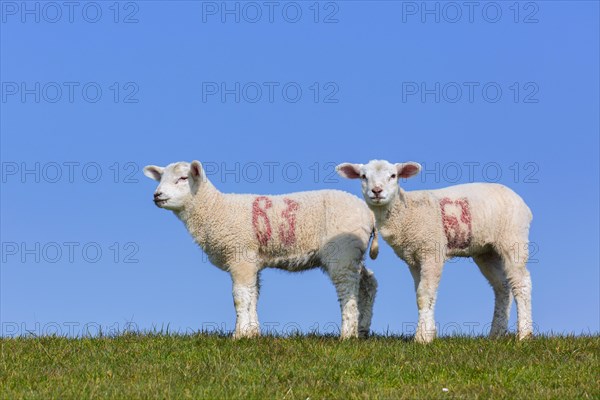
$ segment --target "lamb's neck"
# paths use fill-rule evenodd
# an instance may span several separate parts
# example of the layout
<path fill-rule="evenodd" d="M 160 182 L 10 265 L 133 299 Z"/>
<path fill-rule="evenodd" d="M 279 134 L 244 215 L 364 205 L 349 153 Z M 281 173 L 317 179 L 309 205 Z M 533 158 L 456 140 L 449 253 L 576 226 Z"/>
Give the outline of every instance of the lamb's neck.
<path fill-rule="evenodd" d="M 217 209 L 223 194 L 216 189 L 209 183 L 199 189 L 197 193 L 190 198 L 186 203 L 184 209 L 176 214 L 179 219 L 185 224 L 190 233 L 198 242 L 202 247 L 204 235 L 208 232 L 206 228 L 213 224 L 218 213 Z"/>
<path fill-rule="evenodd" d="M 378 229 L 384 228 L 391 219 L 396 223 L 398 223 L 405 216 L 408 211 L 408 200 L 407 198 L 408 194 L 400 188 L 398 188 L 398 192 L 393 201 L 391 201 L 388 205 L 381 207 L 372 207 L 375 216 Z"/>

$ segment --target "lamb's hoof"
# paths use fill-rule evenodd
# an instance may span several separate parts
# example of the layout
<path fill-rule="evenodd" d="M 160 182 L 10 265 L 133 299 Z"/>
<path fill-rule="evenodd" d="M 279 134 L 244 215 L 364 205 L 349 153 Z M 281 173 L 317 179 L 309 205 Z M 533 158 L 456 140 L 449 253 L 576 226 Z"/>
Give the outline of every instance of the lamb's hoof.
<path fill-rule="evenodd" d="M 424 332 L 420 332 L 418 330 L 415 336 L 415 341 L 418 343 L 423 344 L 427 344 L 432 342 L 435 337 L 435 334 Z"/>
<path fill-rule="evenodd" d="M 340 337 L 341 340 L 355 339 L 359 337 L 359 336 L 358 332 L 353 332 L 349 333 L 347 332 L 341 334 Z"/>
<path fill-rule="evenodd" d="M 238 331 L 234 332 L 233 337 L 234 340 L 245 339 L 255 338 L 261 336 L 260 331 L 253 330 L 251 331 L 248 330 L 239 332 Z"/>
<path fill-rule="evenodd" d="M 523 333 L 519 333 L 518 336 L 518 340 L 525 340 L 532 339 L 533 337 L 533 333 L 531 332 L 525 332 Z"/>
<path fill-rule="evenodd" d="M 501 330 L 492 330 L 489 335 L 489 338 L 492 339 L 500 339 L 505 337 L 508 335 L 508 331 L 505 329 Z"/>

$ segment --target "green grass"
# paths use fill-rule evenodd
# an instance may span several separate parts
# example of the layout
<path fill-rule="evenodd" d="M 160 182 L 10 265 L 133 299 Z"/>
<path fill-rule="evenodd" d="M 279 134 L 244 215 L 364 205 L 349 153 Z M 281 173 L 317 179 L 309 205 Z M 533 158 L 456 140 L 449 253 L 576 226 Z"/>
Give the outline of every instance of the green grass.
<path fill-rule="evenodd" d="M 600 336 L 565 337 L 540 337 L 520 343 L 513 338 L 494 340 L 482 338 L 442 338 L 429 345 L 420 345 L 399 337 L 375 337 L 365 340 L 340 341 L 336 338 L 319 336 L 273 337 L 236 341 L 222 335 L 206 335 L 126 334 L 122 336 L 72 339 L 59 337 L 0 339 L 2 349 L 0 367 L 0 399 L 34 398 L 211 398 L 261 398 L 293 399 L 350 398 L 554 398 L 561 399 L 584 398 L 600 399 Z"/>

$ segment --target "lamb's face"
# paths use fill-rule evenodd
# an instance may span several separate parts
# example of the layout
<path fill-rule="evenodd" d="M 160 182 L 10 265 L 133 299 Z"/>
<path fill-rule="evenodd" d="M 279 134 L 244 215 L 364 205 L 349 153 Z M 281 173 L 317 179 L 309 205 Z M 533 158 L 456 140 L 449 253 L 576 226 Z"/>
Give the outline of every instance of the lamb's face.
<path fill-rule="evenodd" d="M 386 161 L 371 161 L 360 169 L 360 176 L 363 195 L 368 204 L 376 206 L 385 205 L 392 200 L 398 191 L 398 178 L 396 166 Z"/>
<path fill-rule="evenodd" d="M 154 202 L 158 207 L 174 211 L 180 211 L 183 209 L 185 202 L 192 194 L 192 185 L 190 181 L 190 164 L 186 162 L 179 162 L 168 165 L 167 167 L 147 166 L 144 169 L 144 174 L 150 178 L 160 182 L 154 193 Z"/>
<path fill-rule="evenodd" d="M 358 164 L 344 163 L 337 166 L 337 171 L 340 176 L 351 179 L 360 179 L 361 181 L 363 195 L 368 205 L 376 207 L 381 206 L 385 206 L 395 199 L 398 192 L 398 179 L 411 177 L 420 171 L 421 167 L 420 164 L 412 162 L 392 164 L 384 160 L 373 160 L 366 164 Z"/>

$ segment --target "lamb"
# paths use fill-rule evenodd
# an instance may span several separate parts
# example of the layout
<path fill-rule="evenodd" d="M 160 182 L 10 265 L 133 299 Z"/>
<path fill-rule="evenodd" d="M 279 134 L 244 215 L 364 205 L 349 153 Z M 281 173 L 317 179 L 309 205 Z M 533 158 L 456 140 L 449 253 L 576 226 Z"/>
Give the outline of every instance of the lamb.
<path fill-rule="evenodd" d="M 234 338 L 259 336 L 260 330 L 257 313 L 257 303 L 259 292 L 259 273 L 263 268 L 272 267 L 294 272 L 320 267 L 328 274 L 336 288 L 342 314 L 341 338 L 368 336 L 377 286 L 375 276 L 364 266 L 364 255 L 371 239 L 370 256 L 374 260 L 379 252 L 373 214 L 359 197 L 337 190 L 308 191 L 282 195 L 224 194 L 217 190 L 207 178 L 200 161 L 172 163 L 164 168 L 152 165 L 144 167 L 144 174 L 150 178 L 160 182 L 154 194 L 154 202 L 158 207 L 172 211 L 183 222 L 194 239 L 215 266 L 230 273 L 233 284 L 233 294 L 236 317 Z"/>
<path fill-rule="evenodd" d="M 526 268 L 528 236 L 532 213 L 521 197 L 503 185 L 487 183 L 474 183 L 457 185 L 441 189 L 405 192 L 398 184 L 398 178 L 408 178 L 417 174 L 421 168 L 420 164 L 413 162 L 392 164 L 387 161 L 373 160 L 366 164 L 342 163 L 336 167 L 338 174 L 344 178 L 361 180 L 364 199 L 375 215 L 377 230 L 398 256 L 407 263 L 414 280 L 419 314 L 419 321 L 415 338 L 417 342 L 428 343 L 435 337 L 434 309 L 438 287 L 444 262 L 451 257 L 472 257 L 491 285 L 495 294 L 495 305 L 490 336 L 497 337 L 507 333 L 509 314 L 513 295 L 517 302 L 518 338 L 523 339 L 532 336 L 531 298 L 531 281 L 529 272 Z"/>

